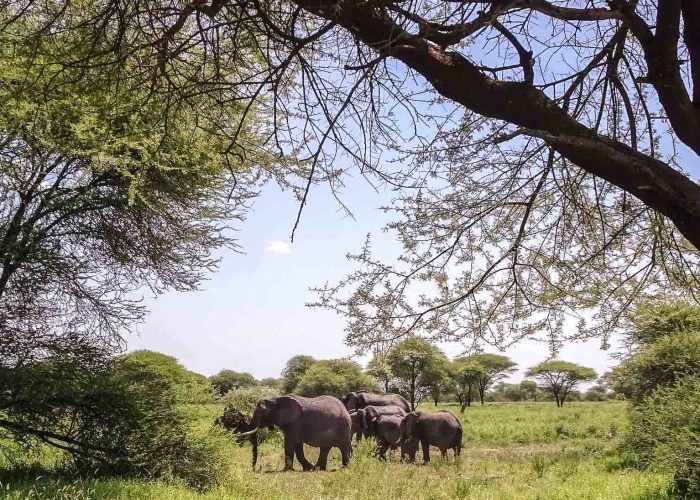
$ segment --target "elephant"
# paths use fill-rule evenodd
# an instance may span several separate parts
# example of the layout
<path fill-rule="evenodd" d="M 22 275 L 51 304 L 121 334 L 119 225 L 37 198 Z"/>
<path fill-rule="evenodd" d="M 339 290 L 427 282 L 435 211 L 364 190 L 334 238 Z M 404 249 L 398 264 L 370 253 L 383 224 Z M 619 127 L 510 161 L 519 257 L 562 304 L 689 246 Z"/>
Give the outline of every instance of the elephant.
<path fill-rule="evenodd" d="M 381 406 L 394 405 L 402 407 L 407 412 L 411 410 L 409 404 L 401 395 L 393 393 L 378 394 L 362 391 L 358 392 L 352 392 L 343 397 L 342 400 L 348 410 L 365 408 L 367 406 Z"/>
<path fill-rule="evenodd" d="M 360 441 L 363 437 L 364 425 L 364 408 L 359 410 L 353 410 L 349 412 L 351 420 L 351 436 L 355 436 L 356 441 Z"/>
<path fill-rule="evenodd" d="M 381 460 L 386 460 L 386 451 L 390 449 L 395 449 L 400 442 L 401 434 L 401 423 L 404 417 L 401 415 L 380 415 L 376 421 L 376 425 L 377 455 Z"/>
<path fill-rule="evenodd" d="M 447 449 L 453 448 L 455 456 L 459 456 L 461 452 L 462 428 L 460 422 L 451 412 L 443 410 L 442 411 L 430 412 L 415 411 L 407 414 L 401 422 L 401 448 L 402 461 L 406 454 L 411 462 L 415 461 L 415 456 L 419 441 L 422 448 L 424 463 L 430 462 L 429 449 L 430 445 L 438 447 L 443 458 L 447 458 Z"/>
<path fill-rule="evenodd" d="M 258 444 L 257 433 L 260 428 L 277 426 L 282 430 L 284 437 L 285 471 L 293 470 L 294 454 L 305 471 L 313 469 L 326 470 L 328 453 L 333 446 L 341 450 L 343 467 L 348 465 L 351 452 L 351 418 L 341 401 L 332 396 L 323 396 L 309 398 L 293 395 L 286 395 L 281 397 L 263 399 L 258 402 L 249 425 L 251 430 L 238 436 L 250 435 L 253 443 L 252 464 L 254 469 L 257 462 Z M 306 459 L 303 452 L 303 444 L 320 448 L 320 454 L 315 467 Z"/>
<path fill-rule="evenodd" d="M 376 422 L 380 415 L 398 415 L 402 417 L 406 414 L 406 412 L 403 407 L 395 405 L 379 406 L 370 405 L 359 411 L 364 410 L 364 423 L 363 427 L 366 438 L 376 434 Z"/>

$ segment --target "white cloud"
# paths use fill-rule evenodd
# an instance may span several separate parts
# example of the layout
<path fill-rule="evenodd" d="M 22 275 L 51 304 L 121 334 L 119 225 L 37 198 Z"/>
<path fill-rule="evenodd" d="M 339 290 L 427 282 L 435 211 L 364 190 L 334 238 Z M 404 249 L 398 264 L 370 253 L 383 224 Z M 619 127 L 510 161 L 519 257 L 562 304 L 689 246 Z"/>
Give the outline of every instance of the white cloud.
<path fill-rule="evenodd" d="M 267 245 L 265 249 L 267 251 L 278 254 L 291 254 L 291 247 L 289 243 L 284 241 L 270 241 Z"/>

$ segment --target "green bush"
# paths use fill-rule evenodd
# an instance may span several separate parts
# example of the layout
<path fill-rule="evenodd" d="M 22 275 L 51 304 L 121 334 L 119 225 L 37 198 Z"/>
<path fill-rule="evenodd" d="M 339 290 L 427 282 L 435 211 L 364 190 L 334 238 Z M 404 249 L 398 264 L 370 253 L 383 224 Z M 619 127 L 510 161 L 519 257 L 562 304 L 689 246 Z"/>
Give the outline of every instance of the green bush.
<path fill-rule="evenodd" d="M 279 390 L 266 386 L 251 386 L 249 387 L 243 387 L 231 390 L 219 400 L 226 406 L 230 406 L 248 416 L 251 417 L 259 399 L 274 397 L 279 395 Z"/>
<path fill-rule="evenodd" d="M 639 400 L 652 393 L 658 386 L 671 386 L 684 377 L 700 375 L 700 332 L 689 332 L 663 336 L 654 343 L 642 349 L 615 369 L 608 377 L 617 386 L 623 389 L 626 396 L 634 400 Z"/>
<path fill-rule="evenodd" d="M 629 448 L 640 455 L 641 464 L 648 467 L 671 470 L 674 475 L 674 486 L 675 493 L 688 498 L 700 498 L 700 377 L 693 376 L 684 378 L 672 387 L 660 387 L 632 407 L 630 428 L 627 438 Z"/>

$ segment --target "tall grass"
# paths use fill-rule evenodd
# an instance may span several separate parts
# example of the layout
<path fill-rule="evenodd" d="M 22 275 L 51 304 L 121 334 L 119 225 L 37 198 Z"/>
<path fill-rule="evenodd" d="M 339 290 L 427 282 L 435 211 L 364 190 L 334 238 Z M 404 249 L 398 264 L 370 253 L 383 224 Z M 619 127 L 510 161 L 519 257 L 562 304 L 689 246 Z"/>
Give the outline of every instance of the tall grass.
<path fill-rule="evenodd" d="M 233 463 L 223 484 L 216 489 L 200 494 L 178 484 L 112 480 L 59 481 L 46 479 L 16 481 L 2 486 L 0 496 L 13 500 L 26 498 L 47 499 L 129 499 L 140 498 L 158 500 L 263 498 L 268 499 L 310 498 L 326 499 L 409 498 L 433 499 L 446 498 L 495 499 L 666 499 L 669 476 L 625 468 L 616 453 L 620 432 L 627 427 L 625 403 L 579 403 L 558 409 L 553 403 L 504 403 L 470 407 L 461 416 L 457 408 L 449 405 L 441 407 L 452 411 L 461 418 L 464 430 L 464 446 L 461 459 L 440 460 L 439 453 L 433 453 L 431 465 L 401 464 L 395 454 L 389 462 L 382 463 L 372 458 L 373 444 L 364 440 L 356 446 L 350 467 L 342 469 L 338 450 L 332 450 L 328 472 L 300 472 L 282 473 L 283 453 L 279 442 L 272 440 L 260 446 L 260 471 L 250 471 L 250 448 L 231 445 L 227 450 Z M 198 408 L 202 428 L 212 421 L 221 408 L 211 406 Z M 310 448 L 305 451 L 311 462 L 317 457 L 318 450 Z"/>

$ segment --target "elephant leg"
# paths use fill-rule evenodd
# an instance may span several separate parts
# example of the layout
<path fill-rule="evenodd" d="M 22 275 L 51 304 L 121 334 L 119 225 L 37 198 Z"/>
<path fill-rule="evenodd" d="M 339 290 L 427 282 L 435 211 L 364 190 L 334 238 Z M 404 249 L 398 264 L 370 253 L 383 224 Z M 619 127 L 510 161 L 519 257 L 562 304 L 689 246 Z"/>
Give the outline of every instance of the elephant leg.
<path fill-rule="evenodd" d="M 441 451 L 441 456 L 443 459 L 447 459 L 447 448 L 443 448 L 439 451 Z"/>
<path fill-rule="evenodd" d="M 304 471 L 308 471 L 313 469 L 313 464 L 310 463 L 306 458 L 303 451 L 303 444 L 299 443 L 294 449 L 296 457 L 300 464 L 301 464 Z"/>
<path fill-rule="evenodd" d="M 426 438 L 422 438 L 421 440 L 421 444 L 423 456 L 424 463 L 428 463 L 430 461 L 429 450 L 429 442 Z"/>
<path fill-rule="evenodd" d="M 318 460 L 314 468 L 316 470 L 320 470 L 325 471 L 327 464 L 327 460 L 330 449 L 330 447 L 321 447 L 319 455 Z"/>
<path fill-rule="evenodd" d="M 285 435 L 284 442 L 285 464 L 283 471 L 289 471 L 293 470 L 293 465 L 295 444 L 292 439 Z"/>
<path fill-rule="evenodd" d="M 352 456 L 352 448 L 351 441 L 349 444 L 344 447 L 339 448 L 341 453 L 342 461 L 342 466 L 346 468 L 349 464 L 350 457 Z"/>

